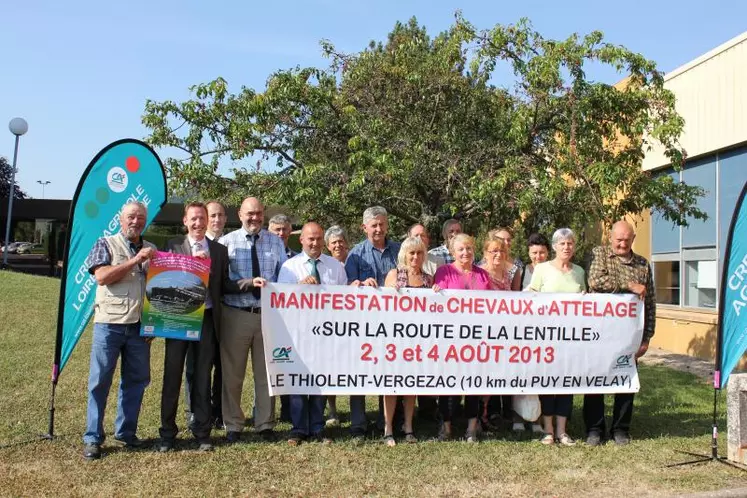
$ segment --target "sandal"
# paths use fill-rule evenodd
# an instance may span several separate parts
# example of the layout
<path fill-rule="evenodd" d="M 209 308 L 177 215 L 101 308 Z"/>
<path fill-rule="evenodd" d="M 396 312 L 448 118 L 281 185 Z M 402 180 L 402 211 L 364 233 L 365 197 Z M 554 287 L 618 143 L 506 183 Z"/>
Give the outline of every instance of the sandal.
<path fill-rule="evenodd" d="M 298 446 L 301 444 L 302 440 L 303 439 L 297 436 L 292 436 L 287 440 L 288 445 L 293 447 Z"/>
<path fill-rule="evenodd" d="M 465 435 L 465 440 L 466 442 L 471 444 L 479 442 L 478 441 L 478 439 L 474 431 L 467 431 Z"/>
<path fill-rule="evenodd" d="M 442 423 L 439 429 L 438 436 L 438 440 L 442 442 L 451 440 L 452 438 L 452 434 L 450 430 L 447 431 L 444 424 Z"/>
<path fill-rule="evenodd" d="M 405 433 L 405 442 L 409 444 L 414 444 L 418 442 L 418 440 L 412 432 L 409 432 Z"/>
<path fill-rule="evenodd" d="M 555 441 L 555 440 L 552 434 L 546 433 L 540 438 L 540 443 L 544 445 L 554 445 Z"/>
<path fill-rule="evenodd" d="M 566 433 L 562 433 L 557 439 L 557 441 L 560 445 L 565 446 L 576 446 L 576 442 Z"/>
<path fill-rule="evenodd" d="M 383 440 L 384 444 L 389 447 L 393 447 L 396 446 L 396 442 L 393 435 L 389 434 L 391 435 L 384 435 Z"/>

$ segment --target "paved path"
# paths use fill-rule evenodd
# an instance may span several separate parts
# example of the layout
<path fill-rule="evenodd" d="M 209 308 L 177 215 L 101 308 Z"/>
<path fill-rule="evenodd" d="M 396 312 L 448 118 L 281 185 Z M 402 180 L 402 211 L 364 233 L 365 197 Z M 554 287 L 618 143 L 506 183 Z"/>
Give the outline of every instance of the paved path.
<path fill-rule="evenodd" d="M 647 352 L 640 360 L 641 363 L 651 365 L 660 365 L 679 370 L 692 373 L 702 378 L 712 380 L 714 365 L 712 361 L 705 360 L 687 355 L 679 354 L 662 349 L 652 347 Z"/>

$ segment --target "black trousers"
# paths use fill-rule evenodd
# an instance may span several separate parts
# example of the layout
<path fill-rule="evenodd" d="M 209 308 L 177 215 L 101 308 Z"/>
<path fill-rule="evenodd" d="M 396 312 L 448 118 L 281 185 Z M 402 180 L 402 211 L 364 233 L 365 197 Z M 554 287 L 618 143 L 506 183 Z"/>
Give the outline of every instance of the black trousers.
<path fill-rule="evenodd" d="M 597 431 L 602 435 L 606 433 L 605 414 L 604 395 L 598 394 L 591 394 L 584 397 L 583 410 L 583 415 L 587 433 L 593 431 Z M 614 404 L 612 418 L 611 434 L 617 431 L 629 432 L 633 411 L 634 393 L 619 393 L 614 395 Z"/>
<path fill-rule="evenodd" d="M 573 395 L 540 395 L 539 398 L 540 399 L 542 416 L 562 416 L 568 418 L 571 416 L 573 404 Z"/>
<path fill-rule="evenodd" d="M 455 410 L 459 402 L 460 396 L 448 395 L 441 395 L 439 398 L 439 409 L 441 416 L 443 422 L 452 422 L 455 414 Z M 464 417 L 467 419 L 476 418 L 478 415 L 479 407 L 481 396 L 477 395 L 464 395 Z"/>
<path fill-rule="evenodd" d="M 438 396 L 418 395 L 417 398 L 417 416 L 422 419 L 427 420 L 433 420 L 437 415 L 437 406 Z"/>
<path fill-rule="evenodd" d="M 215 337 L 212 316 L 212 310 L 206 310 L 203 322 L 200 341 L 187 341 L 171 339 L 166 339 L 163 382 L 161 401 L 161 426 L 159 432 L 162 439 L 174 439 L 179 431 L 176 422 L 182 379 L 187 351 L 192 348 L 194 357 L 194 370 L 190 392 L 191 407 L 194 419 L 191 429 L 197 439 L 209 438 L 212 426 L 212 413 L 210 403 L 210 376 L 213 363 L 215 347 Z"/>
<path fill-rule="evenodd" d="M 211 393 L 211 407 L 213 419 L 222 419 L 222 405 L 221 401 L 222 389 L 222 370 L 220 356 L 220 344 L 216 339 L 214 342 L 214 354 Z M 192 380 L 194 376 L 195 361 L 193 352 L 195 348 L 188 348 L 186 358 L 186 365 L 184 377 L 184 390 L 185 410 L 188 420 L 192 415 L 191 398 Z"/>

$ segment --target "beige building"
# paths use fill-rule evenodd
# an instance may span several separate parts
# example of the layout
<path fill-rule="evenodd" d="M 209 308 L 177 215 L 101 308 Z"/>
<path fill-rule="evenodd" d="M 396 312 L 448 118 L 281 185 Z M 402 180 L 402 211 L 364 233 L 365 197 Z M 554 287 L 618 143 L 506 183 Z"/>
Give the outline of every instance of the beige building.
<path fill-rule="evenodd" d="M 708 221 L 689 220 L 689 227 L 677 227 L 655 215 L 645 215 L 637 221 L 637 239 L 633 249 L 651 260 L 654 269 L 657 304 L 657 326 L 652 345 L 673 351 L 710 359 L 715 355 L 721 273 L 728 230 L 737 199 L 747 179 L 747 31 L 666 75 L 665 86 L 675 93 L 677 110 L 686 122 L 681 144 L 687 154 L 687 163 L 681 172 L 674 172 L 660 149 L 647 152 L 642 167 L 659 175 L 672 175 L 674 179 L 703 187 L 707 193 L 699 202 L 699 208 L 708 214 Z M 747 367 L 747 358 L 742 357 L 741 368 Z"/>

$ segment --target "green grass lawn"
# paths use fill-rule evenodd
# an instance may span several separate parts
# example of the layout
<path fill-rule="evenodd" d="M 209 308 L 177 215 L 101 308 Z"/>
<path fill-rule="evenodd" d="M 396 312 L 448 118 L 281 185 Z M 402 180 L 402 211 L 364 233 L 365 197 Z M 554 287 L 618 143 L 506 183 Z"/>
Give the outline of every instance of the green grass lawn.
<path fill-rule="evenodd" d="M 689 458 L 676 450 L 703 452 L 709 451 L 712 391 L 707 382 L 692 375 L 660 367 L 641 367 L 642 392 L 636 399 L 632 444 L 626 447 L 543 447 L 529 436 L 517 437 L 504 431 L 474 446 L 461 442 L 440 443 L 427 441 L 437 431 L 433 425 L 415 426 L 424 443 L 386 448 L 374 437 L 358 447 L 347 440 L 343 426 L 334 445 L 306 444 L 293 449 L 282 442 L 271 444 L 250 441 L 230 446 L 221 444 L 222 432 L 213 433 L 219 445 L 214 453 L 199 453 L 186 435 L 175 453 L 161 454 L 153 451 L 158 435 L 163 343 L 155 340 L 152 350 L 152 383 L 146 392 L 140 423 L 140 437 L 153 441 L 146 450 L 126 451 L 106 442 L 104 459 L 86 463 L 81 456 L 85 420 L 90 329 L 85 334 L 62 375 L 57 392 L 56 432 L 58 436 L 53 442 L 36 440 L 35 436 L 46 431 L 51 364 L 53 356 L 59 280 L 0 271 L 0 495 L 249 495 L 439 495 L 568 496 L 659 495 L 744 486 L 746 474 L 725 466 L 711 464 L 669 469 L 664 466 Z M 570 433 L 579 438 L 584 434 L 580 416 L 581 396 L 577 396 Z M 107 430 L 111 434 L 116 400 L 116 382 L 107 409 Z M 245 411 L 251 406 L 251 390 L 247 381 L 244 394 Z M 368 399 L 371 416 L 376 409 L 376 398 Z M 340 407 L 347 412 L 346 398 L 340 398 Z M 281 424 L 279 429 L 286 432 L 290 427 Z M 725 427 L 723 415 L 718 424 Z"/>

